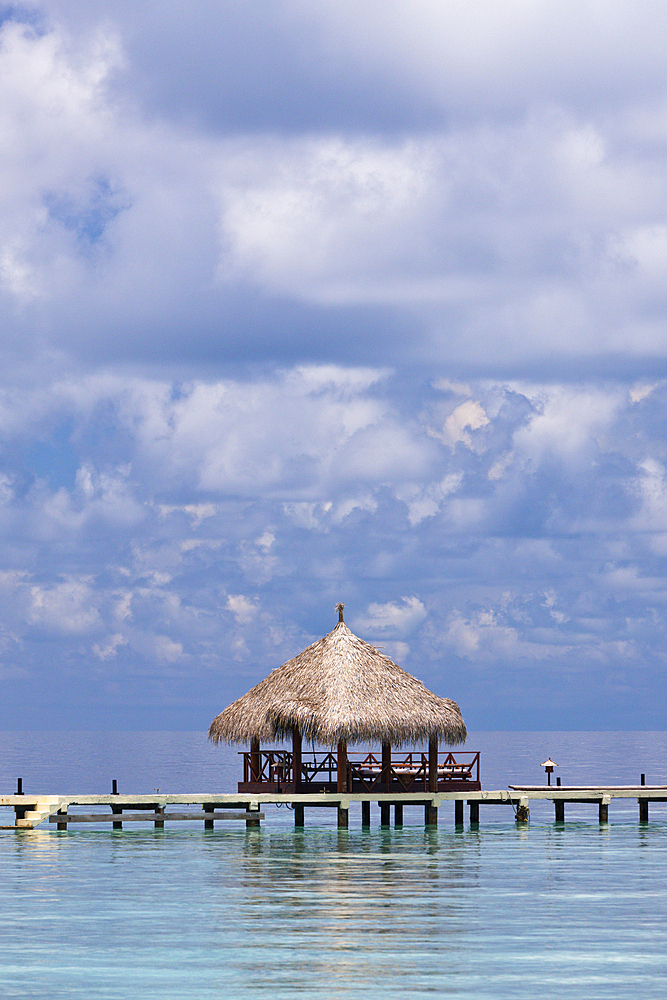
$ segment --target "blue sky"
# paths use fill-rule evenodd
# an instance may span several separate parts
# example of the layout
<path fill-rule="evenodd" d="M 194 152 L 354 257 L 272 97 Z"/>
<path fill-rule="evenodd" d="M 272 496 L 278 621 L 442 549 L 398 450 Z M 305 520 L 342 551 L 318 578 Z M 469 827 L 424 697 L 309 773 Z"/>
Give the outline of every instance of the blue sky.
<path fill-rule="evenodd" d="M 0 526 L 0 727 L 202 729 L 230 701 L 336 624 L 335 603 L 345 601 L 347 624 L 437 691 L 459 701 L 469 729 L 664 729 L 667 682 L 667 75 L 664 57 L 667 10 L 662 2 L 491 0 L 311 0 L 187 3 L 51 0 L 0 7 Z"/>

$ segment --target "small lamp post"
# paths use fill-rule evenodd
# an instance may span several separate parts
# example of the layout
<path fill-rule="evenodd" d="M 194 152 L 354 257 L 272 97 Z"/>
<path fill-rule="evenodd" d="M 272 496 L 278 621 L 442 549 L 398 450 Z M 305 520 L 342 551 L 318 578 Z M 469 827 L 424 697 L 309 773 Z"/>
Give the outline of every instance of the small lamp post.
<path fill-rule="evenodd" d="M 548 781 L 548 785 L 552 784 L 551 783 L 551 775 L 553 772 L 554 767 L 559 766 L 549 758 L 540 766 L 543 766 L 547 775 Z"/>

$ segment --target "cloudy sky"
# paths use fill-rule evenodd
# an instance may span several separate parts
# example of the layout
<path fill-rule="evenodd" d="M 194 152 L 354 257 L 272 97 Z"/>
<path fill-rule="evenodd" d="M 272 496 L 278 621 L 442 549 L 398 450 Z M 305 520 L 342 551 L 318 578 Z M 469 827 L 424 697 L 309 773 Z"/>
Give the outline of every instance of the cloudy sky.
<path fill-rule="evenodd" d="M 666 729 L 667 665 L 667 6 L 658 0 L 212 0 L 48 0 L 0 7 L 0 728 L 204 729 L 223 706 L 335 625 L 335 602 L 345 601 L 347 624 L 437 691 L 459 700 L 469 729 Z"/>

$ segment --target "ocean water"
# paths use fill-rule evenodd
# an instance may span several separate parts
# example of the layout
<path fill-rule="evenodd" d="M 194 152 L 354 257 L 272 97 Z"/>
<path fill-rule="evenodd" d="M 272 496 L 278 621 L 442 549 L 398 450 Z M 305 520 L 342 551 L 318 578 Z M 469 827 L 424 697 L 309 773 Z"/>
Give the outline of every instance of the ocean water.
<path fill-rule="evenodd" d="M 511 806 L 481 806 L 479 829 L 454 829 L 452 804 L 442 805 L 438 828 L 424 828 L 422 809 L 406 809 L 404 827 L 360 829 L 360 817 L 351 810 L 349 830 L 337 830 L 334 810 L 306 810 L 306 828 L 295 831 L 291 810 L 268 807 L 260 830 L 229 822 L 207 832 L 197 825 L 135 826 L 116 832 L 107 827 L 0 831 L 0 997 L 15 998 L 237 998 L 476 997 L 497 1000 L 539 992 L 550 998 L 627 996 L 664 997 L 667 960 L 667 804 L 651 805 L 649 824 L 639 824 L 636 801 L 610 803 L 608 825 L 599 825 L 596 805 L 566 805 L 566 825 L 555 826 L 551 803 L 531 807 L 531 824 L 517 828 Z M 0 793 L 13 792 L 19 775 L 29 793 L 107 792 L 115 777 L 122 792 L 234 791 L 239 769 L 237 754 L 209 746 L 198 733 L 0 733 Z M 551 755 L 565 784 L 636 783 L 643 771 L 649 784 L 667 783 L 667 733 L 483 733 L 471 735 L 467 748 L 482 751 L 482 784 L 489 790 L 517 782 L 544 783 L 540 762 Z"/>

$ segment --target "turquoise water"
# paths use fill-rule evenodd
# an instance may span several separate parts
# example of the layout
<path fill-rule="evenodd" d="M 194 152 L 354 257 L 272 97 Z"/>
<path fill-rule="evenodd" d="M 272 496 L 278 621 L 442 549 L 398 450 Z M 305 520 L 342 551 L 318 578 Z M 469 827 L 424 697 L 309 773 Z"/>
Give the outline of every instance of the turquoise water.
<path fill-rule="evenodd" d="M 405 827 L 362 831 L 353 811 L 349 831 L 338 831 L 329 810 L 306 812 L 306 828 L 296 831 L 288 809 L 270 811 L 259 831 L 230 823 L 212 831 L 190 827 L 51 830 L 0 833 L 0 995 L 8 997 L 179 998 L 323 997 L 476 997 L 496 1000 L 539 992 L 550 998 L 627 996 L 664 997 L 667 947 L 667 806 L 653 806 L 649 825 L 638 824 L 636 803 L 611 802 L 609 825 L 599 826 L 596 806 L 570 806 L 564 827 L 553 824 L 553 806 L 532 811 L 530 827 L 517 827 L 507 807 L 482 807 L 480 830 L 455 830 L 448 805 L 441 808 L 439 828 L 424 829 L 421 809 L 407 810 Z M 567 771 L 576 766 L 563 753 L 600 753 L 597 780 L 625 782 L 619 766 L 647 771 L 647 780 L 659 782 L 665 734 L 493 734 L 478 734 L 476 749 L 487 740 L 496 747 L 494 767 L 531 766 L 550 755 Z M 196 735 L 124 734 L 125 741 L 96 742 L 86 773 L 105 792 L 107 770 L 113 763 L 128 780 L 160 779 L 162 791 L 183 791 L 166 781 L 170 754 L 179 785 L 190 766 L 212 781 L 209 767 L 229 779 L 236 776 L 235 755 L 211 757 Z M 52 779 L 73 781 L 71 747 L 61 733 L 58 752 L 35 748 L 29 758 L 18 734 L 2 734 L 5 767 L 18 777 L 16 753 L 22 754 L 24 784 L 36 789 L 42 757 Z M 519 775 L 522 780 L 542 780 L 532 773 Z M 13 791 L 1 775 L 0 791 Z M 154 790 L 145 784 L 126 791 Z"/>

